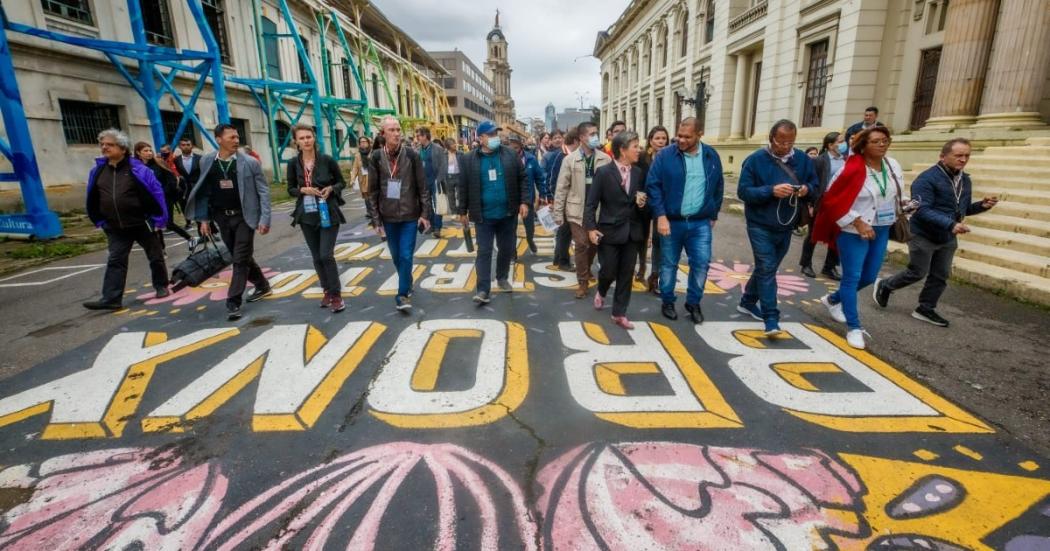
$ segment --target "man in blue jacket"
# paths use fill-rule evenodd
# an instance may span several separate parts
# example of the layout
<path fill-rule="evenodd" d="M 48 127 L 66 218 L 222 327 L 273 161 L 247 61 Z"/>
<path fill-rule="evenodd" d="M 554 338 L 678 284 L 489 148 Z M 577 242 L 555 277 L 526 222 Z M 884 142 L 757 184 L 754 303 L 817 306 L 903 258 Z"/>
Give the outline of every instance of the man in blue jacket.
<path fill-rule="evenodd" d="M 162 186 L 150 169 L 128 154 L 130 145 L 128 136 L 119 130 L 110 129 L 99 133 L 98 139 L 102 154 L 88 176 L 86 210 L 91 221 L 107 235 L 109 253 L 104 278 L 101 300 L 84 302 L 83 307 L 92 310 L 120 310 L 125 289 L 130 253 L 135 242 L 142 247 L 149 261 L 153 285 L 158 299 L 169 295 L 167 271 L 163 255 L 163 247 L 154 230 L 166 227 L 168 215 Z"/>
<path fill-rule="evenodd" d="M 974 215 L 987 211 L 997 204 L 999 198 L 992 196 L 972 203 L 972 185 L 970 176 L 963 171 L 970 158 L 971 144 L 966 138 L 952 138 L 942 148 L 939 162 L 922 173 L 911 185 L 911 198 L 919 204 L 911 219 L 912 238 L 909 242 L 909 263 L 906 269 L 889 278 L 877 280 L 873 287 L 873 298 L 879 306 L 885 308 L 892 292 L 917 282 L 925 278 L 925 283 L 919 297 L 919 306 L 912 312 L 912 317 L 941 327 L 947 327 L 950 323 L 935 311 L 939 299 L 946 287 L 957 243 L 957 236 L 969 232 L 970 228 L 964 223 L 965 216 Z"/>
<path fill-rule="evenodd" d="M 556 185 L 562 164 L 565 157 L 575 151 L 579 146 L 578 131 L 573 127 L 563 134 L 556 132 L 551 142 L 556 148 L 545 155 L 544 164 L 546 172 L 546 187 L 550 195 L 547 200 L 549 204 L 553 204 L 554 195 L 556 191 Z M 556 234 L 553 258 L 553 264 L 558 270 L 566 272 L 576 272 L 569 257 L 569 248 L 572 239 L 570 227 L 566 224 L 559 226 Z"/>
<path fill-rule="evenodd" d="M 525 172 L 526 186 L 530 188 L 532 194 L 537 197 L 541 207 L 547 204 L 547 198 L 551 195 L 547 189 L 547 183 L 544 172 L 534 154 L 526 149 L 518 135 L 511 135 L 509 139 L 510 145 L 516 154 Z M 529 249 L 534 256 L 537 252 L 537 247 L 534 240 L 536 216 L 534 206 L 530 203 L 528 215 L 523 220 L 525 227 L 526 239 Z"/>
<path fill-rule="evenodd" d="M 816 172 L 809 156 L 794 147 L 798 127 L 791 121 L 783 119 L 775 123 L 769 132 L 769 144 L 753 153 L 744 161 L 738 184 L 737 195 L 744 202 L 747 232 L 754 256 L 754 269 L 747 283 L 737 310 L 764 323 L 766 336 L 774 336 L 780 333 L 776 275 L 778 268 L 789 249 L 794 228 L 802 210 L 808 208 L 804 198 L 817 188 Z"/>
<path fill-rule="evenodd" d="M 689 274 L 686 298 L 686 309 L 693 323 L 702 323 L 704 318 L 700 306 L 711 257 L 712 231 L 722 204 L 724 184 L 721 162 L 716 151 L 711 147 L 701 143 L 702 131 L 696 118 L 690 117 L 683 120 L 677 128 L 677 146 L 664 148 L 654 158 L 649 170 L 646 189 L 652 214 L 657 220 L 657 230 L 661 237 L 663 254 L 660 269 L 660 286 L 663 305 L 661 314 L 672 320 L 678 319 L 674 304 L 678 264 L 683 247 L 688 252 Z"/>

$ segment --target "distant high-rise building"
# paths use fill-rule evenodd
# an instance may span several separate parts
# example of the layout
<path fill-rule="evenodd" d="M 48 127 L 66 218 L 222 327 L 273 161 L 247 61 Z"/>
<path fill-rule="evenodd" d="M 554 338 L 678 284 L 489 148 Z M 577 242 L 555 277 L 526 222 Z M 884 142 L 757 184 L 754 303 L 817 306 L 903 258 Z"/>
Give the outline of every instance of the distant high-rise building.
<path fill-rule="evenodd" d="M 573 128 L 586 121 L 591 121 L 593 117 L 593 111 L 589 108 L 585 109 L 567 108 L 560 113 L 557 117 L 557 122 L 560 129 L 567 130 Z"/>
<path fill-rule="evenodd" d="M 553 103 L 548 103 L 545 109 L 545 118 L 544 120 L 547 131 L 553 131 L 558 129 L 556 113 L 556 109 Z"/>
<path fill-rule="evenodd" d="M 488 55 L 485 65 L 485 74 L 494 85 L 494 103 L 495 121 L 499 126 L 506 127 L 517 126 L 515 123 L 516 119 L 514 102 L 511 95 L 511 68 L 508 61 L 508 43 L 500 27 L 499 18 L 499 11 L 497 10 L 493 29 L 487 35 Z"/>
<path fill-rule="evenodd" d="M 493 109 L 493 84 L 461 50 L 437 51 L 427 52 L 451 75 L 440 79 L 445 90 L 459 138 L 474 139 L 476 126 L 483 120 L 490 119 L 495 120 Z"/>

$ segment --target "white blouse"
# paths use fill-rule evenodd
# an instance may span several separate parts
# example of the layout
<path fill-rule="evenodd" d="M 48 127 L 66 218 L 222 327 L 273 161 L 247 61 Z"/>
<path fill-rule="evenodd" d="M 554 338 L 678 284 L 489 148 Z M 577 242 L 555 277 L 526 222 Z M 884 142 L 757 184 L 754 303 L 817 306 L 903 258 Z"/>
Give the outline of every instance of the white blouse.
<path fill-rule="evenodd" d="M 883 180 L 883 172 L 866 167 L 867 177 L 862 188 L 848 213 L 837 221 L 842 231 L 857 234 L 857 230 L 852 224 L 855 219 L 859 217 L 870 226 L 890 226 L 896 221 L 896 205 L 899 200 L 897 182 L 903 190 L 905 185 L 902 170 L 898 162 L 890 157 L 885 157 L 884 161 L 887 167 L 885 197 L 880 187 Z M 834 176 L 829 184 L 829 189 L 834 186 L 842 170 L 840 169 Z"/>

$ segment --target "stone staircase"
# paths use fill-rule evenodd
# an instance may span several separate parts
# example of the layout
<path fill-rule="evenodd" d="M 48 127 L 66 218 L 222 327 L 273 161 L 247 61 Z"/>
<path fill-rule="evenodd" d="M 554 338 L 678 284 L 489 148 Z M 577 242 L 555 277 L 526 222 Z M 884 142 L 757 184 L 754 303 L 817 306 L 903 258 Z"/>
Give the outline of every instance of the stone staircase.
<path fill-rule="evenodd" d="M 972 157 L 966 169 L 972 178 L 974 200 L 994 194 L 1000 198 L 1000 204 L 990 212 L 966 218 L 973 232 L 961 236 L 953 268 L 953 276 L 981 287 L 1026 301 L 1050 306 L 1050 138 L 1029 138 L 1024 146 L 1001 146 L 989 147 Z M 917 166 L 905 175 L 905 180 L 910 183 L 928 166 Z M 907 254 L 906 245 L 890 244 L 894 254 Z"/>

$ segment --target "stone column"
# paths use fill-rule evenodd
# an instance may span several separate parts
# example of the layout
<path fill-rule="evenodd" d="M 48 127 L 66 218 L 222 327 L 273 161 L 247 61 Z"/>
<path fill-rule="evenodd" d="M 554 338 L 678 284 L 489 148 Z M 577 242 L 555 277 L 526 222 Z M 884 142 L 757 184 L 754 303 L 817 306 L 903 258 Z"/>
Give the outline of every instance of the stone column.
<path fill-rule="evenodd" d="M 985 82 L 985 76 L 995 31 L 999 0 L 951 0 L 948 4 L 948 10 L 943 45 L 931 113 L 925 128 L 934 129 L 944 129 L 973 124 L 976 118 Z"/>
<path fill-rule="evenodd" d="M 736 60 L 736 70 L 730 132 L 729 139 L 744 139 L 744 130 L 748 100 L 747 102 L 748 77 L 751 65 L 751 53 L 740 53 L 735 56 Z"/>
<path fill-rule="evenodd" d="M 1046 125 L 1039 112 L 1039 106 L 1050 69 L 1050 4 L 1047 0 L 1002 0 L 1002 8 L 987 77 L 988 84 L 981 104 L 978 126 L 1007 127 Z"/>

